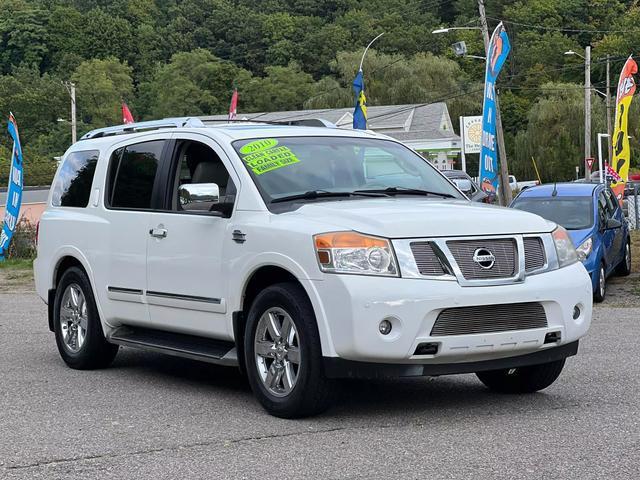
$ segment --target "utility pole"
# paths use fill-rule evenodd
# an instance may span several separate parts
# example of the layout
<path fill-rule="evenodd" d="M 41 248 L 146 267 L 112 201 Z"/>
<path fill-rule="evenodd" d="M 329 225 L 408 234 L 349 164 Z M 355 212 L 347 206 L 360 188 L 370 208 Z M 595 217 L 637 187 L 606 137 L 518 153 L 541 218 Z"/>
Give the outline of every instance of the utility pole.
<path fill-rule="evenodd" d="M 591 84 L 590 80 L 591 54 L 591 46 L 585 46 L 585 87 L 584 91 L 585 115 L 585 137 L 584 154 L 585 158 L 584 162 L 585 172 L 585 179 L 589 181 L 590 177 L 589 170 L 587 166 L 587 159 L 591 157 Z"/>
<path fill-rule="evenodd" d="M 607 54 L 606 71 L 606 115 L 607 123 L 608 145 L 608 163 L 611 164 L 613 155 L 612 148 L 612 134 L 611 111 L 611 106 L 610 83 L 610 58 Z"/>
<path fill-rule="evenodd" d="M 497 138 L 500 168 L 499 181 L 501 197 L 501 205 L 508 206 L 512 200 L 512 192 L 509 184 L 507 158 L 502 126 L 498 95 L 496 91 L 495 99 L 496 113 L 496 136 Z M 487 61 L 489 61 L 489 44 L 490 40 L 485 10 L 484 0 L 478 0 L 478 5 L 483 36 Z"/>
<path fill-rule="evenodd" d="M 70 96 L 71 102 L 71 116 L 72 138 L 72 144 L 75 144 L 77 140 L 77 131 L 76 108 L 76 88 L 74 82 L 67 81 L 62 83 L 67 90 Z"/>

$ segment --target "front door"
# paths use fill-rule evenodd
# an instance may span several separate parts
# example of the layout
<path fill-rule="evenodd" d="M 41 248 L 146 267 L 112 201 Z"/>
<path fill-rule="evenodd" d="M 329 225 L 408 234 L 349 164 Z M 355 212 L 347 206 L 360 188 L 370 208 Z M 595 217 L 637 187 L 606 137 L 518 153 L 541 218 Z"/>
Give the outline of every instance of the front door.
<path fill-rule="evenodd" d="M 615 229 L 607 229 L 607 221 L 611 215 L 611 209 L 604 191 L 601 191 L 598 195 L 598 212 L 599 228 L 602 234 L 603 250 L 603 255 L 607 274 L 611 269 L 614 264 L 615 266 L 615 253 L 614 249 L 615 233 Z"/>
<path fill-rule="evenodd" d="M 223 339 L 233 339 L 233 333 L 225 320 L 227 312 L 227 296 L 225 276 L 223 269 L 225 244 L 232 241 L 231 216 L 236 194 L 237 177 L 222 149 L 214 142 L 206 137 L 196 134 L 180 134 L 173 137 L 172 152 L 166 182 L 168 186 L 164 209 L 150 214 L 149 232 L 147 247 L 147 289 L 146 296 L 152 324 L 158 328 L 196 334 L 201 334 Z M 198 183 L 207 189 L 216 184 L 220 194 L 217 200 L 207 199 L 192 203 L 184 199 L 184 187 Z"/>

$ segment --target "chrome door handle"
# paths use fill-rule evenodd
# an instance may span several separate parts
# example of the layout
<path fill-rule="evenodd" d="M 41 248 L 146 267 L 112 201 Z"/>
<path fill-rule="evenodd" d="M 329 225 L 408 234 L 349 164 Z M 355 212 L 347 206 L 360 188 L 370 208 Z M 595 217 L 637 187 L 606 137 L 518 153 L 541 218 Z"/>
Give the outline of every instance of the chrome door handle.
<path fill-rule="evenodd" d="M 167 237 L 167 229 L 163 228 L 154 228 L 149 231 L 149 233 L 152 237 L 159 238 L 163 238 Z"/>

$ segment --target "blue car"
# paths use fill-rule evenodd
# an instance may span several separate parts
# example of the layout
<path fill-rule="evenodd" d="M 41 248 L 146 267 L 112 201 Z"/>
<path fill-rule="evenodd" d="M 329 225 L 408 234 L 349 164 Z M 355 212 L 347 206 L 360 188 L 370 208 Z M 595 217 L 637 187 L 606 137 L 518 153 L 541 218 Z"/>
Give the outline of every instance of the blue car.
<path fill-rule="evenodd" d="M 567 230 L 576 248 L 580 259 L 591 276 L 595 302 L 603 302 L 606 292 L 606 278 L 613 274 L 625 276 L 631 273 L 631 248 L 628 224 L 622 210 L 610 189 L 605 185 L 597 183 L 559 183 L 536 186 L 525 189 L 513 200 L 511 207 L 537 214 L 562 226 Z"/>

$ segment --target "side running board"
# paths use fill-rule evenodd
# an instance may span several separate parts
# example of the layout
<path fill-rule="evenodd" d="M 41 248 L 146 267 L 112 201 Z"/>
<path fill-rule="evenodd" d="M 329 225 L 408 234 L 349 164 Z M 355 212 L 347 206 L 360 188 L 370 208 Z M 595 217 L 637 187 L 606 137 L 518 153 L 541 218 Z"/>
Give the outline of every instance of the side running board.
<path fill-rule="evenodd" d="M 237 354 L 234 342 L 213 339 L 190 335 L 151 329 L 136 327 L 124 326 L 115 330 L 107 339 L 111 343 L 129 347 L 152 351 L 216 364 L 231 366 L 238 366 Z"/>

